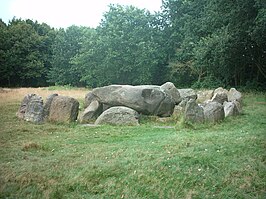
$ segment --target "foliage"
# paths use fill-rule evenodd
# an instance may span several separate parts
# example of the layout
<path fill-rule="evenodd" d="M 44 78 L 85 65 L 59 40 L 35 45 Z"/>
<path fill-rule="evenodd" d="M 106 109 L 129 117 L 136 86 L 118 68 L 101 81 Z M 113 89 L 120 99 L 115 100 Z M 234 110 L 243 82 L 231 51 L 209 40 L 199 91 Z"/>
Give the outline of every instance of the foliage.
<path fill-rule="evenodd" d="M 153 36 L 155 31 L 151 24 L 153 19 L 150 13 L 144 10 L 141 10 L 131 6 L 125 7 L 118 5 L 110 5 L 110 10 L 106 13 L 99 27 L 97 27 L 96 32 L 89 41 L 84 43 L 82 52 L 75 58 L 74 62 L 78 66 L 80 66 L 86 70 L 86 75 L 81 79 L 91 86 L 100 86 L 114 83 L 119 84 L 149 84 L 153 83 L 155 73 L 159 63 L 160 63 L 160 46 L 154 40 Z"/>
<path fill-rule="evenodd" d="M 164 0 L 161 12 L 153 13 L 132 6 L 110 5 L 101 22 L 97 28 L 78 27 L 73 25 L 65 29 L 56 30 L 43 23 L 39 25 L 38 21 L 14 19 L 7 24 L 0 20 L 0 86 L 37 86 L 50 84 L 63 85 L 96 87 L 111 84 L 161 84 L 167 81 L 175 83 L 177 87 L 213 87 L 217 85 L 226 87 L 251 88 L 258 90 L 265 90 L 266 86 L 266 5 L 264 0 Z"/>
<path fill-rule="evenodd" d="M 69 84 L 65 85 L 61 86 L 61 85 L 50 86 L 44 89 L 50 90 L 48 91 L 63 90 L 75 90 L 79 88 L 75 87 L 74 87 Z"/>
<path fill-rule="evenodd" d="M 17 85 L 26 86 L 30 85 L 33 86 L 46 85 L 45 76 L 50 66 L 50 62 L 51 52 L 50 47 L 52 43 L 53 39 L 53 30 L 48 25 L 44 24 L 39 24 L 30 20 L 25 21 L 18 19 L 13 19 L 7 27 L 4 23 L 1 23 L 1 39 L 4 41 L 1 44 L 1 68 L 0 73 L 1 77 L 1 84 L 9 86 L 19 86 Z"/>
<path fill-rule="evenodd" d="M 217 0 L 213 1 L 203 0 L 198 0 L 194 1 L 190 0 L 182 0 L 178 1 L 172 0 L 166 0 L 164 3 L 164 12 L 171 17 L 169 19 L 172 26 L 177 28 L 172 29 L 172 35 L 178 35 L 180 39 L 180 43 L 173 43 L 176 49 L 176 56 L 171 59 L 172 74 L 174 75 L 175 73 L 187 76 L 187 73 L 183 73 L 184 70 L 189 72 L 194 78 L 191 83 L 195 82 L 199 84 L 209 76 L 214 77 L 220 82 L 227 86 L 244 86 L 247 82 L 256 81 L 261 85 L 265 85 L 265 41 L 262 41 L 265 34 L 265 4 L 261 1 L 248 0 L 227 1 Z M 175 67 L 180 65 L 185 67 Z M 176 77 L 182 80 L 182 77 Z"/>
<path fill-rule="evenodd" d="M 84 27 L 78 27 L 73 25 L 69 27 L 65 30 L 60 28 L 56 33 L 54 44 L 52 46 L 53 53 L 52 62 L 52 66 L 47 76 L 49 81 L 61 85 L 69 84 L 72 85 L 81 86 L 80 80 L 82 76 L 83 72 L 80 68 L 73 65 L 71 61 L 73 57 L 79 53 L 82 43 L 84 40 L 84 34 L 91 29 Z"/>
<path fill-rule="evenodd" d="M 196 81 L 191 87 L 195 89 L 205 89 L 207 88 L 211 89 L 215 89 L 219 87 L 225 87 L 224 83 L 218 79 L 216 78 L 211 74 L 212 75 L 208 75 L 202 78 L 201 81 Z"/>

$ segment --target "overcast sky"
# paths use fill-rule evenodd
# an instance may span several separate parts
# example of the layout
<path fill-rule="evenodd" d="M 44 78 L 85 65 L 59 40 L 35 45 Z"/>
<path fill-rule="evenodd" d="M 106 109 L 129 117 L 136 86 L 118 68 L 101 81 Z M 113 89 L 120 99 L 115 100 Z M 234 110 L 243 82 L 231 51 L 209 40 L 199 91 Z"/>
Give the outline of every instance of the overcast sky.
<path fill-rule="evenodd" d="M 145 8 L 151 11 L 159 11 L 163 0 L 0 0 L 0 18 L 6 23 L 14 17 L 19 18 L 36 20 L 40 23 L 44 22 L 53 27 L 57 28 L 61 27 L 65 28 L 72 25 L 96 27 L 99 23 L 102 17 L 104 12 L 108 11 L 108 5 L 110 4 L 133 5 L 139 8 Z"/>

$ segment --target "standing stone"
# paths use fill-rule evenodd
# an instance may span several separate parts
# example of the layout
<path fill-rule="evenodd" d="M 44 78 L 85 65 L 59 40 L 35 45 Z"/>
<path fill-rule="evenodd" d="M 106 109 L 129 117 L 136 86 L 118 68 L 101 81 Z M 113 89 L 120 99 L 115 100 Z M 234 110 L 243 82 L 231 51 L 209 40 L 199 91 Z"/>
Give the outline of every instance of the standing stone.
<path fill-rule="evenodd" d="M 103 105 L 96 100 L 92 101 L 89 105 L 84 111 L 80 118 L 80 122 L 83 123 L 87 123 L 95 119 L 97 119 L 97 118 L 103 111 Z"/>
<path fill-rule="evenodd" d="M 184 99 L 188 99 L 188 100 L 192 99 L 196 100 L 197 98 L 197 92 L 196 94 L 195 90 L 188 88 L 190 89 L 178 89 L 179 92 L 182 100 Z"/>
<path fill-rule="evenodd" d="M 172 115 L 176 118 L 177 118 L 177 119 L 182 117 L 184 115 L 185 109 L 182 107 L 178 105 L 176 105 L 174 109 L 174 111 Z"/>
<path fill-rule="evenodd" d="M 85 97 L 84 108 L 86 109 L 90 104 L 92 102 L 96 100 L 97 100 L 97 98 L 93 93 L 92 91 L 91 91 L 87 93 Z"/>
<path fill-rule="evenodd" d="M 204 121 L 204 113 L 203 108 L 198 105 L 195 100 L 196 99 L 191 99 L 187 102 L 185 110 L 185 121 L 188 121 L 194 123 L 203 123 Z"/>
<path fill-rule="evenodd" d="M 173 114 L 174 117 L 179 118 L 184 116 L 186 105 L 188 101 L 189 100 L 185 98 L 185 99 L 182 100 L 179 104 L 175 106 Z"/>
<path fill-rule="evenodd" d="M 217 87 L 219 88 L 215 89 L 213 95 L 215 95 L 217 93 L 224 93 L 228 94 L 228 90 L 225 89 L 221 87 Z"/>
<path fill-rule="evenodd" d="M 207 122 L 213 122 L 213 123 L 223 120 L 225 117 L 224 109 L 222 105 L 220 103 L 216 102 L 211 102 L 207 103 L 203 108 L 204 110 L 204 115 L 206 123 Z"/>
<path fill-rule="evenodd" d="M 55 97 L 59 95 L 57 94 L 53 94 L 49 95 L 46 99 L 46 101 L 44 105 L 43 116 L 44 120 L 46 120 L 48 118 L 50 111 L 51 104 L 54 98 Z"/>
<path fill-rule="evenodd" d="M 221 104 L 222 104 L 226 101 L 228 101 L 228 98 L 226 93 L 224 92 L 220 92 L 222 93 L 215 93 L 211 100 L 213 102 L 217 102 Z"/>
<path fill-rule="evenodd" d="M 75 99 L 70 97 L 64 96 L 55 96 L 52 101 L 50 108 L 50 111 L 48 119 L 49 121 L 58 122 L 72 122 L 76 121 L 78 113 L 79 106 L 79 102 Z"/>
<path fill-rule="evenodd" d="M 209 100 L 211 100 L 211 99 L 213 96 L 214 91 L 212 90 L 201 90 L 203 91 L 198 91 L 197 94 L 197 103 L 203 103 Z"/>
<path fill-rule="evenodd" d="M 31 96 L 30 100 L 27 106 L 26 107 L 25 115 L 24 116 L 24 120 L 27 121 L 32 122 L 38 124 L 42 123 L 43 121 L 43 101 L 41 97 L 37 95 L 33 95 L 35 96 Z"/>
<path fill-rule="evenodd" d="M 233 102 L 237 108 L 239 115 L 242 111 L 242 104 L 239 102 L 235 100 Z"/>
<path fill-rule="evenodd" d="M 239 101 L 237 102 L 242 103 L 242 94 L 234 88 L 231 88 L 228 93 L 228 101 Z"/>
<path fill-rule="evenodd" d="M 233 102 L 224 102 L 223 106 L 224 106 L 225 117 L 231 116 L 235 116 L 239 114 L 238 108 L 237 107 L 235 103 Z"/>
<path fill-rule="evenodd" d="M 181 98 L 180 94 L 178 90 L 172 82 L 166 82 L 165 84 L 161 85 L 161 89 L 166 93 L 172 97 L 175 102 L 175 104 L 179 104 L 181 102 Z"/>
<path fill-rule="evenodd" d="M 120 125 L 130 125 L 134 126 L 139 125 L 138 118 L 139 118 L 139 114 L 134 110 L 130 108 L 121 106 L 116 106 L 118 107 L 112 107 L 103 112 L 97 119 L 95 122 L 95 125 L 103 124 Z"/>
<path fill-rule="evenodd" d="M 28 105 L 31 100 L 37 96 L 36 94 L 27 94 L 23 99 L 20 106 L 18 112 L 17 110 L 16 116 L 21 119 L 24 119 L 24 116 Z"/>

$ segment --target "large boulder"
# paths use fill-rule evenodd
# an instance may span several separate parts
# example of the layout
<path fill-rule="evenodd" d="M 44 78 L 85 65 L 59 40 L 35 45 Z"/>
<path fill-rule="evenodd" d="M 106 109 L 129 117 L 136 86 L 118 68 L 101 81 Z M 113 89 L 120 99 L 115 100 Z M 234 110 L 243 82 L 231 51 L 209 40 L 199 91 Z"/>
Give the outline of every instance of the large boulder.
<path fill-rule="evenodd" d="M 32 95 L 30 98 L 29 102 L 26 107 L 26 112 L 25 110 L 24 118 L 22 118 L 26 121 L 32 122 L 38 124 L 42 123 L 43 121 L 43 102 L 42 97 L 41 97 L 37 95 Z"/>
<path fill-rule="evenodd" d="M 131 108 L 142 114 L 164 116 L 169 116 L 173 113 L 175 102 L 172 97 L 161 89 L 160 86 L 148 85 L 137 86 L 125 85 L 111 85 L 107 86 L 98 88 L 92 90 L 92 93 L 98 101 L 106 106 L 110 107 L 117 106 L 123 106 Z"/>
<path fill-rule="evenodd" d="M 86 108 L 82 114 L 79 119 L 81 123 L 87 123 L 95 119 L 97 119 L 98 116 L 102 113 L 103 109 L 103 105 L 101 104 L 96 100 L 95 100 L 91 102 L 90 102 L 89 106 Z"/>
<path fill-rule="evenodd" d="M 182 100 L 185 99 L 189 100 L 192 99 L 196 100 L 197 98 L 197 93 L 195 92 L 196 91 L 190 88 L 186 89 L 178 89 L 179 92 Z"/>
<path fill-rule="evenodd" d="M 204 110 L 204 114 L 205 120 L 206 122 L 210 122 L 214 123 L 222 120 L 225 118 L 224 108 L 223 107 L 220 103 L 216 102 L 210 102 L 206 104 L 205 104 L 203 108 Z"/>
<path fill-rule="evenodd" d="M 52 94 L 50 95 L 46 98 L 46 100 L 44 106 L 43 112 L 43 116 L 44 120 L 48 120 L 47 119 L 49 115 L 52 101 L 53 101 L 54 97 L 58 96 L 58 94 Z"/>
<path fill-rule="evenodd" d="M 239 115 L 239 111 L 236 104 L 233 102 L 224 102 L 223 107 L 224 105 L 224 109 L 225 117 L 232 116 L 234 116 Z"/>
<path fill-rule="evenodd" d="M 175 102 L 175 104 L 179 104 L 181 101 L 182 100 L 180 94 L 178 90 L 172 82 L 166 82 L 165 84 L 161 85 L 161 89 L 166 93 L 172 97 Z"/>
<path fill-rule="evenodd" d="M 237 102 L 242 103 L 242 94 L 234 88 L 231 88 L 228 93 L 228 101 L 234 102 L 232 101 L 239 101 Z"/>
<path fill-rule="evenodd" d="M 58 122 L 72 122 L 76 121 L 78 113 L 79 106 L 79 102 L 75 99 L 70 97 L 64 96 L 55 96 L 52 101 L 51 104 L 48 119 L 49 121 Z"/>
<path fill-rule="evenodd" d="M 198 105 L 195 100 L 196 99 L 191 99 L 187 102 L 186 106 L 184 116 L 185 114 L 185 121 L 188 121 L 194 123 L 203 123 L 204 121 L 204 113 L 203 108 Z"/>
<path fill-rule="evenodd" d="M 209 100 L 211 100 L 211 99 L 213 96 L 214 91 L 212 90 L 201 90 L 197 92 L 197 103 L 203 103 Z"/>
<path fill-rule="evenodd" d="M 118 125 L 132 125 L 134 126 L 139 125 L 138 118 L 139 118 L 139 114 L 134 110 L 130 108 L 121 106 L 116 106 L 118 107 L 112 107 L 103 112 L 97 119 L 95 122 L 95 125 L 105 124 Z"/>

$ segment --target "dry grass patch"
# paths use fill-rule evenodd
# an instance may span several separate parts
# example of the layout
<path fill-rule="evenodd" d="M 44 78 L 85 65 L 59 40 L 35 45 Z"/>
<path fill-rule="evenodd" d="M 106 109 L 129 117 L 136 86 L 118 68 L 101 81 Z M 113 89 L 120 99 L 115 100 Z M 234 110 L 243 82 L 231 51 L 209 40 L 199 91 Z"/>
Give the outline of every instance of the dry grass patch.
<path fill-rule="evenodd" d="M 36 149 L 34 150 L 41 149 L 41 146 L 38 144 L 34 142 L 30 142 L 23 144 L 22 151 L 27 151 L 31 149 Z"/>
<path fill-rule="evenodd" d="M 41 88 L 16 88 L 12 89 L 6 88 L 1 88 L 0 91 L 0 103 L 2 104 L 10 102 L 10 103 L 17 102 L 21 102 L 25 95 L 32 93 L 34 93 L 41 96 L 44 99 L 48 96 L 54 93 L 58 93 L 56 94 L 72 97 L 78 99 L 84 99 L 85 96 L 88 91 L 88 89 L 83 88 L 72 90 L 48 90 L 50 89 L 43 87 L 44 88 L 39 87 Z"/>

